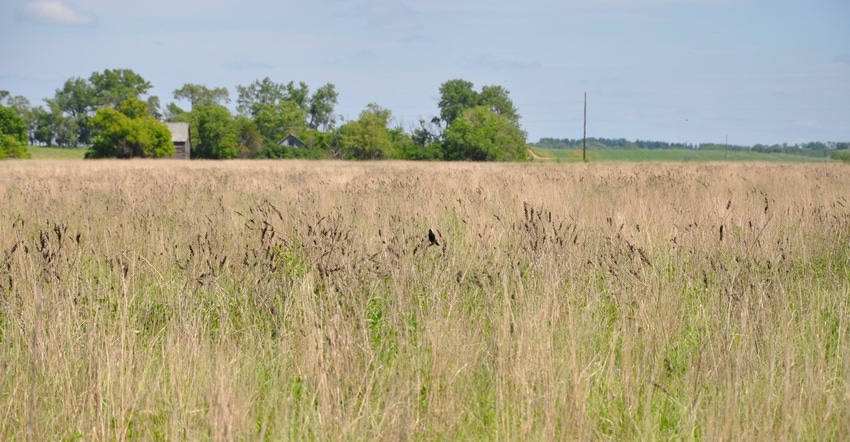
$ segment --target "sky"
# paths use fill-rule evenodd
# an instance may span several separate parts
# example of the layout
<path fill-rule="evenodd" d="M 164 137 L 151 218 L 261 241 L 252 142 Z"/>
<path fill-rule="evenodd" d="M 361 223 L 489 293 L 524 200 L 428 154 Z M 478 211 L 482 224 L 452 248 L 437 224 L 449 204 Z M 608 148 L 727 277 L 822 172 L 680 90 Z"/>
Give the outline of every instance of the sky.
<path fill-rule="evenodd" d="M 276 83 L 305 82 L 313 89 L 332 82 L 340 96 L 335 114 L 354 120 L 370 102 L 391 110 L 396 124 L 409 128 L 438 114 L 439 86 L 450 79 L 465 79 L 476 86 L 501 85 L 509 91 L 531 143 L 543 137 L 581 139 L 585 97 L 587 93 L 587 136 L 687 143 L 774 144 L 819 141 L 850 141 L 850 0 L 832 0 L 239 0 L 3 0 L 0 4 L 0 88 L 25 97 L 38 106 L 72 77 L 86 77 L 106 69 L 131 69 L 153 84 L 150 94 L 189 109 L 188 103 L 173 99 L 173 91 L 188 83 L 228 88 L 234 109 L 237 87 L 267 77 Z"/>

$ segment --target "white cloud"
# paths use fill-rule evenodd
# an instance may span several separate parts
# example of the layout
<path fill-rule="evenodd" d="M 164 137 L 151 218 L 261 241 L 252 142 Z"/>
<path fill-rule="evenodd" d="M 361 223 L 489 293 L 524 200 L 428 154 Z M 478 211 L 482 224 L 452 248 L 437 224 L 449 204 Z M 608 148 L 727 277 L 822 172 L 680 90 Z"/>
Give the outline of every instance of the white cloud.
<path fill-rule="evenodd" d="M 91 25 L 95 21 L 93 16 L 84 14 L 77 11 L 67 4 L 60 0 L 36 0 L 26 4 L 23 9 L 23 17 L 27 20 L 35 22 L 64 25 Z"/>

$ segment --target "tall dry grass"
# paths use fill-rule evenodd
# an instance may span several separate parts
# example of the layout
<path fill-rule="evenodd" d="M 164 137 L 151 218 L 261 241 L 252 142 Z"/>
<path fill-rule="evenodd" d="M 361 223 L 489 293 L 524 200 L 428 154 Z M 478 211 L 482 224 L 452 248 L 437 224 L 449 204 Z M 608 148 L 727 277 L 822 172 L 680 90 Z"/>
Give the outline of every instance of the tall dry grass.
<path fill-rule="evenodd" d="M 569 166 L 377 163 L 101 161 L 89 163 L 19 162 L 0 166 L 0 440 L 117 439 L 257 440 L 558 439 L 846 440 L 850 435 L 850 170 L 842 165 L 577 165 Z M 440 246 L 429 246 L 427 230 L 434 229 Z"/>

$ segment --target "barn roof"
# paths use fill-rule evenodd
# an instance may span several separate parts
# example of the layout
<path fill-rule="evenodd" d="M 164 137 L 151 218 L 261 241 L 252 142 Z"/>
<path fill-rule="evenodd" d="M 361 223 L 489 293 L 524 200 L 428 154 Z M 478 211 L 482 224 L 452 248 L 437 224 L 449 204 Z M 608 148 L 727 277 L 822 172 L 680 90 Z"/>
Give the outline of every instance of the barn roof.
<path fill-rule="evenodd" d="M 185 142 L 189 140 L 189 123 L 181 122 L 165 122 L 171 132 L 172 136 L 172 142 Z"/>
<path fill-rule="evenodd" d="M 291 133 L 285 137 L 277 143 L 280 145 L 292 147 L 305 147 L 305 144 L 300 140 L 292 133 Z"/>

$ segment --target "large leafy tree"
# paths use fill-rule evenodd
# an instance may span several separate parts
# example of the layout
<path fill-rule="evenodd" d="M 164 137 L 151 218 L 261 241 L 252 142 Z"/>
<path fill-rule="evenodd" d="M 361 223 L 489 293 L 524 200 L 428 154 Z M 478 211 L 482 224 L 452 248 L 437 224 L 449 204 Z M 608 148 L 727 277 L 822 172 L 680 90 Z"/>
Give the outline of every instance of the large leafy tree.
<path fill-rule="evenodd" d="M 527 152 L 526 139 L 524 132 L 504 115 L 497 114 L 486 106 L 478 106 L 473 108 L 465 110 L 462 115 L 455 119 L 444 134 L 443 149 L 447 160 L 487 161 L 521 161 L 527 159 Z"/>
<path fill-rule="evenodd" d="M 27 144 L 27 131 L 25 121 L 13 109 L 0 105 L 0 158 L 29 158 L 26 146 Z"/>
<path fill-rule="evenodd" d="M 291 132 L 295 132 L 304 129 L 306 125 L 304 114 L 294 101 L 284 101 L 271 105 L 266 105 L 259 107 L 253 119 L 257 130 L 267 144 L 272 144 L 276 143 Z"/>
<path fill-rule="evenodd" d="M 26 97 L 18 95 L 19 96 L 8 96 L 7 101 L 8 107 L 14 110 L 24 121 L 29 142 L 32 143 L 34 140 L 33 136 L 35 128 L 35 116 L 30 102 Z"/>
<path fill-rule="evenodd" d="M 447 127 L 458 117 L 462 114 L 464 110 L 478 105 L 478 94 L 474 89 L 473 83 L 460 79 L 454 79 L 446 82 L 441 85 L 439 90 L 440 94 L 440 100 L 438 104 L 440 111 L 440 118 Z"/>
<path fill-rule="evenodd" d="M 95 72 L 88 78 L 93 90 L 96 104 L 100 106 L 107 106 L 118 107 L 119 104 L 129 99 L 139 99 L 149 91 L 152 87 L 151 83 L 147 81 L 140 75 L 129 69 L 107 69 L 101 73 Z"/>
<path fill-rule="evenodd" d="M 403 137 L 396 135 L 396 152 L 398 157 L 402 159 L 413 160 L 442 160 L 444 156 L 440 142 L 440 133 L 439 128 L 436 123 L 420 119 L 418 127 L 412 126 L 410 135 Z"/>
<path fill-rule="evenodd" d="M 300 109 L 306 112 L 308 110 L 310 93 L 309 87 L 305 82 L 301 82 L 296 86 L 291 80 L 284 88 L 284 100 L 294 102 L 298 107 Z"/>
<path fill-rule="evenodd" d="M 311 94 L 309 87 L 306 83 L 300 81 L 297 85 L 291 81 L 285 84 L 274 82 L 267 77 L 261 80 L 257 80 L 246 86 L 237 86 L 237 109 L 240 114 L 254 118 L 263 112 L 272 109 L 279 114 L 283 109 L 287 109 L 287 115 L 293 106 L 303 114 L 302 118 L 309 127 L 313 129 L 322 128 L 326 130 L 331 129 L 335 122 L 333 116 L 334 107 L 337 103 L 338 95 L 333 84 L 329 83 L 324 85 Z M 285 102 L 292 105 L 282 106 Z M 264 124 L 258 123 L 258 128 Z"/>
<path fill-rule="evenodd" d="M 65 115 L 67 119 L 57 118 L 53 120 L 57 126 L 54 131 L 64 135 L 60 138 L 69 145 L 88 144 L 90 140 L 90 128 L 88 121 L 96 106 L 95 91 L 91 84 L 85 79 L 78 77 L 72 77 L 66 81 L 61 89 L 57 89 L 53 99 L 47 101 L 52 111 L 58 115 Z M 73 135 L 67 132 L 72 127 Z"/>
<path fill-rule="evenodd" d="M 175 149 L 171 140 L 171 133 L 167 126 L 148 114 L 148 108 L 146 102 L 133 98 L 129 98 L 119 104 L 118 108 L 106 107 L 99 110 L 90 122 L 96 134 L 93 138 L 93 144 L 86 154 L 86 158 L 97 158 L 112 157 L 123 158 L 146 157 L 164 157 L 174 155 Z"/>
<path fill-rule="evenodd" d="M 501 86 L 483 86 L 481 92 L 475 91 L 473 83 L 460 79 L 454 79 L 443 83 L 440 87 L 440 100 L 438 104 L 440 111 L 440 120 L 444 122 L 444 127 L 450 126 L 454 120 L 460 116 L 468 109 L 478 106 L 486 106 L 494 113 L 505 116 L 511 122 L 518 125 L 519 117 L 507 90 Z"/>
<path fill-rule="evenodd" d="M 372 160 L 392 157 L 393 143 L 390 132 L 387 127 L 391 118 L 391 112 L 371 102 L 361 113 L 358 120 L 348 122 L 340 128 L 340 148 L 344 157 L 349 159 Z"/>
<path fill-rule="evenodd" d="M 34 120 L 34 130 L 33 137 L 36 142 L 45 145 L 51 145 L 53 142 L 56 135 L 56 126 L 54 121 L 56 117 L 54 113 L 46 111 L 43 107 L 40 106 L 33 109 L 32 112 Z"/>
<path fill-rule="evenodd" d="M 313 129 L 317 129 L 328 130 L 332 128 L 335 122 L 333 115 L 334 108 L 337 103 L 338 95 L 332 83 L 327 83 L 315 91 L 310 98 L 309 103 L 309 126 Z"/>
<path fill-rule="evenodd" d="M 192 151 L 192 158 L 226 159 L 238 157 L 240 151 L 237 139 L 237 134 L 232 115 L 225 107 L 218 105 L 206 105 L 195 108 L 191 113 L 191 125 L 194 143 Z"/>
<path fill-rule="evenodd" d="M 263 139 L 256 129 L 254 121 L 247 117 L 241 115 L 234 117 L 226 107 L 214 104 L 212 105 L 198 106 L 190 112 L 185 112 L 175 117 L 174 121 L 189 122 L 193 144 L 191 158 L 222 159 L 237 158 L 237 157 L 248 158 L 256 156 L 263 149 Z"/>
<path fill-rule="evenodd" d="M 509 91 L 501 86 L 494 86 L 483 86 L 479 96 L 479 104 L 487 107 L 495 113 L 503 116 L 511 122 L 518 125 L 520 117 L 512 101 L 509 96 Z"/>
<path fill-rule="evenodd" d="M 210 89 L 203 85 L 199 85 L 190 83 L 186 83 L 181 88 L 174 91 L 173 94 L 175 99 L 184 99 L 190 102 L 192 109 L 199 106 L 222 105 L 226 104 L 230 102 L 229 91 L 225 88 L 216 88 Z"/>
<path fill-rule="evenodd" d="M 236 86 L 238 97 L 236 102 L 238 112 L 243 115 L 254 117 L 263 107 L 277 105 L 286 100 L 285 85 L 279 84 L 272 81 L 268 76 L 261 80 L 256 80 L 247 86 Z"/>
<path fill-rule="evenodd" d="M 53 127 L 54 141 L 57 146 L 64 147 L 79 146 L 79 136 L 80 130 L 77 122 L 69 115 L 64 114 L 55 102 L 51 100 L 46 100 L 50 110 L 51 117 L 48 121 L 52 123 Z M 85 129 L 88 132 L 90 128 Z"/>
<path fill-rule="evenodd" d="M 75 77 L 66 80 L 62 88 L 56 90 L 53 98 L 45 100 L 53 115 L 51 119 L 41 118 L 37 125 L 33 117 L 33 132 L 40 131 L 41 139 L 50 138 L 61 146 L 89 145 L 92 141 L 92 126 L 90 120 L 97 110 L 107 106 L 117 108 L 121 102 L 131 99 L 140 99 L 153 86 L 138 74 L 128 69 L 108 69 L 101 72 L 93 72 L 89 78 Z M 157 112 L 159 105 L 158 97 L 149 97 L 146 109 L 149 114 Z M 43 127 L 49 121 L 53 126 L 51 131 Z M 55 137 L 46 137 L 47 132 L 52 132 Z"/>
<path fill-rule="evenodd" d="M 87 115 L 92 112 L 96 105 L 95 91 L 91 83 L 80 77 L 72 77 L 66 81 L 61 89 L 57 89 L 54 96 L 53 101 L 60 110 L 65 113 L 76 119 Z"/>
<path fill-rule="evenodd" d="M 239 156 L 243 158 L 253 158 L 257 156 L 263 148 L 263 138 L 257 130 L 256 126 L 252 120 L 242 115 L 238 115 L 234 118 L 233 125 L 239 150 Z"/>
<path fill-rule="evenodd" d="M 0 134 L 11 136 L 20 143 L 27 143 L 28 138 L 26 125 L 22 117 L 12 108 L 0 105 Z"/>

